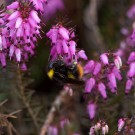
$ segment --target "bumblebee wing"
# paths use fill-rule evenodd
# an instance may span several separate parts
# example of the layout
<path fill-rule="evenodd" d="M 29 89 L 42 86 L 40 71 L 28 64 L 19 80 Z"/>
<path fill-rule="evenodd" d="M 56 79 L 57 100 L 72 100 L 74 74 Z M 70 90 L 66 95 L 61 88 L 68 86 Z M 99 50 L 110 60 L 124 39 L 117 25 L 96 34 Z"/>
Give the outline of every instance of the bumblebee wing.
<path fill-rule="evenodd" d="M 66 78 L 67 78 L 64 74 L 57 72 L 55 72 L 54 79 L 57 80 L 62 81 L 60 82 L 66 83 Z"/>

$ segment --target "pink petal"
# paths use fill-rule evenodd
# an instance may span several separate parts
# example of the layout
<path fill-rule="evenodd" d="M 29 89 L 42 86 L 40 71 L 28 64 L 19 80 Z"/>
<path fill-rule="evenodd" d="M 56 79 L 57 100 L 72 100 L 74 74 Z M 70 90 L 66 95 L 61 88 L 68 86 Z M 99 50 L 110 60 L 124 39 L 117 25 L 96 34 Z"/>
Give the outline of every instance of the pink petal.
<path fill-rule="evenodd" d="M 91 73 L 93 70 L 95 66 L 95 62 L 92 60 L 90 60 L 84 67 L 84 73 Z"/>
<path fill-rule="evenodd" d="M 78 55 L 78 57 L 83 59 L 86 60 L 88 59 L 86 55 L 84 50 L 80 50 L 77 55 Z"/>
<path fill-rule="evenodd" d="M 106 87 L 103 83 L 99 83 L 98 85 L 98 89 L 103 98 L 106 99 L 107 97 L 106 91 Z"/>
<path fill-rule="evenodd" d="M 16 29 L 20 27 L 22 23 L 22 21 L 23 21 L 21 17 L 18 17 L 16 21 L 15 27 Z"/>
<path fill-rule="evenodd" d="M 16 55 L 17 62 L 20 62 L 21 60 L 21 51 L 18 47 L 15 51 L 15 55 Z"/>
<path fill-rule="evenodd" d="M 125 121 L 123 119 L 119 119 L 118 124 L 118 132 L 120 132 L 124 126 L 125 125 Z"/>
<path fill-rule="evenodd" d="M 62 42 L 63 50 L 65 54 L 68 54 L 68 48 L 67 43 L 64 39 Z"/>
<path fill-rule="evenodd" d="M 100 59 L 103 64 L 108 65 L 109 63 L 108 57 L 106 53 L 104 53 L 100 55 Z"/>
<path fill-rule="evenodd" d="M 98 61 L 95 65 L 94 72 L 93 70 L 93 75 L 97 75 L 100 71 L 101 69 L 101 65 Z"/>
<path fill-rule="evenodd" d="M 130 64 L 130 68 L 127 74 L 128 77 L 133 77 L 135 74 L 135 62 L 133 62 Z"/>
<path fill-rule="evenodd" d="M 63 27 L 60 27 L 59 30 L 60 35 L 66 40 L 69 40 L 69 31 Z"/>
<path fill-rule="evenodd" d="M 131 62 L 135 60 L 135 52 L 131 52 L 129 58 L 128 57 L 128 62 Z"/>
<path fill-rule="evenodd" d="M 76 45 L 77 44 L 73 41 L 70 41 L 69 44 L 70 46 L 69 47 L 71 55 L 75 55 Z"/>
<path fill-rule="evenodd" d="M 93 103 L 89 103 L 87 107 L 87 109 L 90 119 L 93 119 L 95 117 L 96 109 L 96 105 Z"/>
<path fill-rule="evenodd" d="M 7 8 L 8 10 L 15 9 L 19 7 L 19 2 L 17 1 L 15 2 L 14 2 L 7 6 Z"/>
<path fill-rule="evenodd" d="M 15 12 L 11 14 L 8 18 L 9 21 L 10 19 L 10 21 L 20 16 L 20 12 L 19 11 L 15 11 Z"/>
<path fill-rule="evenodd" d="M 110 73 L 108 76 L 108 80 L 109 80 L 112 86 L 112 87 L 117 88 L 116 79 L 114 73 Z"/>
<path fill-rule="evenodd" d="M 95 85 L 95 83 L 96 83 L 94 78 L 90 78 L 90 79 L 86 81 L 85 90 L 86 93 L 90 93 L 91 91 Z"/>
<path fill-rule="evenodd" d="M 16 48 L 14 45 L 12 45 L 10 46 L 9 55 L 11 60 L 11 56 L 12 57 L 14 52 Z"/>
<path fill-rule="evenodd" d="M 40 19 L 38 16 L 37 12 L 33 10 L 30 12 L 31 19 L 32 18 L 36 21 L 34 22 L 40 23 L 41 20 Z"/>
<path fill-rule="evenodd" d="M 0 53 L 0 60 L 3 67 L 7 66 L 6 65 L 6 57 L 4 53 Z"/>
<path fill-rule="evenodd" d="M 130 80 L 127 80 L 126 84 L 126 88 L 125 93 L 128 94 L 131 89 L 133 85 L 133 81 L 129 79 Z"/>

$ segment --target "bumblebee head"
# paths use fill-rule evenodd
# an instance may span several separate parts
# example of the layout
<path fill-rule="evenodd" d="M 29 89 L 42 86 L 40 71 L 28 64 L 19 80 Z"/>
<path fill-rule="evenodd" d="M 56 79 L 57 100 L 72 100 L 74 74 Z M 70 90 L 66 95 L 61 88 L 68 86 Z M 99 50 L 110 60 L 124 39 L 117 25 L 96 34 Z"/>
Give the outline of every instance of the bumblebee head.
<path fill-rule="evenodd" d="M 53 79 L 54 74 L 54 70 L 52 69 L 50 69 L 47 73 L 48 77 L 51 79 Z"/>

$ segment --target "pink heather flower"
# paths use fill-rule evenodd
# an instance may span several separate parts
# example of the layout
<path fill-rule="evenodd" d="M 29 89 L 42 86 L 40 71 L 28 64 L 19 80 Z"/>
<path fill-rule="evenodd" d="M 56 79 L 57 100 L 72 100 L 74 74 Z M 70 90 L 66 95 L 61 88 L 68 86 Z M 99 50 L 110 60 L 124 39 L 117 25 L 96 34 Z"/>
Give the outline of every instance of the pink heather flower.
<path fill-rule="evenodd" d="M 102 135 L 108 134 L 109 130 L 109 129 L 108 125 L 103 121 L 101 119 L 98 123 L 97 121 L 97 124 L 96 124 L 90 128 L 90 132 L 89 135 L 103 134 Z"/>
<path fill-rule="evenodd" d="M 96 62 L 93 72 L 93 75 L 96 75 L 100 72 L 101 68 L 101 64 L 98 62 Z"/>
<path fill-rule="evenodd" d="M 58 135 L 58 128 L 53 126 L 49 126 L 48 131 L 48 135 Z"/>
<path fill-rule="evenodd" d="M 114 67 L 112 71 L 114 74 L 117 80 L 118 79 L 120 82 L 122 79 L 122 78 L 120 70 L 118 68 Z"/>
<path fill-rule="evenodd" d="M 128 72 L 127 71 L 127 76 L 131 78 L 135 76 L 135 62 L 133 62 L 130 64 L 130 68 Z"/>
<path fill-rule="evenodd" d="M 95 135 L 95 129 L 93 125 L 90 129 L 89 135 Z"/>
<path fill-rule="evenodd" d="M 0 9 L 0 27 L 1 25 L 0 30 L 0 62 L 3 68 L 4 67 L 6 66 L 6 60 L 7 48 L 7 44 L 8 44 L 6 40 L 7 33 L 4 31 L 5 23 L 6 25 L 5 19 L 5 15 L 6 17 L 5 11 L 3 6 L 1 6 Z"/>
<path fill-rule="evenodd" d="M 17 2 L 14 2 L 8 6 L 7 7 L 8 10 L 12 10 L 13 12 L 13 13 L 7 16 L 8 23 L 6 25 L 7 28 L 4 28 L 5 32 L 6 31 L 9 42 L 9 53 L 10 59 L 16 57 L 16 60 L 17 62 L 26 61 L 29 55 L 34 55 L 35 44 L 37 41 L 37 37 L 40 37 L 40 25 L 39 25 L 41 21 L 38 15 L 37 11 L 35 11 L 34 6 L 32 3 L 26 1 L 22 2 L 21 1 L 19 2 L 15 1 Z"/>
<path fill-rule="evenodd" d="M 55 14 L 58 10 L 60 10 L 64 9 L 64 1 L 62 0 L 49 0 L 47 4 L 44 5 L 44 15 L 46 20 L 50 20 L 48 19 L 52 18 L 53 14 L 54 16 Z"/>
<path fill-rule="evenodd" d="M 135 126 L 135 120 L 134 115 L 131 119 L 127 118 L 122 118 L 118 120 L 118 133 L 120 133 L 128 135 L 134 135 L 135 133 L 134 124 Z"/>
<path fill-rule="evenodd" d="M 86 81 L 85 89 L 85 93 L 90 93 L 93 88 L 94 87 L 96 82 L 94 78 L 91 78 Z"/>
<path fill-rule="evenodd" d="M 16 55 L 17 62 L 20 62 L 21 60 L 21 51 L 18 47 L 15 51 L 15 55 Z"/>
<path fill-rule="evenodd" d="M 11 4 L 7 6 L 7 10 L 11 10 L 16 9 L 19 7 L 19 2 L 17 1 L 15 2 L 14 2 Z"/>
<path fill-rule="evenodd" d="M 48 31 L 46 35 L 51 41 L 51 49 L 50 58 L 52 61 L 57 59 L 60 55 L 61 56 L 66 64 L 70 64 L 74 61 L 76 61 L 77 62 L 79 58 L 83 58 L 82 59 L 86 60 L 86 55 L 84 51 L 82 50 L 79 52 L 77 52 L 76 47 L 77 46 L 75 41 L 72 39 L 71 35 L 73 32 L 73 30 L 69 29 L 69 30 L 64 27 L 60 24 L 56 24 L 58 25 L 52 27 L 49 32 Z"/>
<path fill-rule="evenodd" d="M 107 97 L 106 91 L 106 87 L 101 81 L 98 85 L 98 89 L 103 98 L 106 99 Z"/>
<path fill-rule="evenodd" d="M 96 109 L 96 105 L 94 103 L 90 102 L 87 106 L 87 110 L 89 115 L 89 118 L 92 119 L 95 117 Z"/>
<path fill-rule="evenodd" d="M 81 58 L 85 60 L 89 60 L 88 59 L 86 55 L 84 50 L 80 50 L 77 54 L 78 58 Z"/>
<path fill-rule="evenodd" d="M 62 27 L 60 27 L 58 31 L 59 33 L 59 34 L 64 38 L 62 39 L 69 40 L 69 32 L 66 28 Z M 75 45 L 76 43 L 73 41 L 71 41 L 71 44 Z M 72 42 L 73 42 L 73 43 L 72 44 Z"/>
<path fill-rule="evenodd" d="M 30 0 L 28 1 L 33 2 L 34 6 L 35 6 L 36 10 L 43 11 L 44 10 L 44 6 L 46 6 L 43 4 L 47 4 L 47 0 Z"/>
<path fill-rule="evenodd" d="M 134 5 L 128 10 L 127 15 L 129 18 L 133 18 L 135 15 L 135 5 Z"/>
<path fill-rule="evenodd" d="M 69 47 L 70 55 L 75 56 L 76 49 L 76 45 L 75 41 L 70 41 L 69 43 Z"/>
<path fill-rule="evenodd" d="M 131 52 L 129 56 L 128 61 L 129 62 L 135 61 L 135 52 Z"/>
<path fill-rule="evenodd" d="M 6 65 L 6 57 L 4 52 L 0 52 L 0 61 L 3 67 L 7 66 Z"/>
<path fill-rule="evenodd" d="M 87 73 L 85 74 L 93 72 L 94 66 L 95 68 L 95 64 L 94 60 L 90 60 L 84 67 L 84 73 Z"/>
<path fill-rule="evenodd" d="M 109 79 L 111 86 L 112 84 L 112 87 L 116 89 L 117 87 L 116 81 L 116 77 L 115 77 L 114 73 L 110 73 L 109 75 L 108 73 L 108 81 Z"/>
<path fill-rule="evenodd" d="M 100 55 L 100 59 L 101 61 L 104 65 L 108 65 L 109 63 L 108 57 L 106 53 L 104 53 Z"/>
<path fill-rule="evenodd" d="M 116 93 L 116 88 L 112 85 L 113 84 L 109 82 L 107 85 L 112 93 Z"/>
<path fill-rule="evenodd" d="M 92 89 L 96 89 L 93 91 L 95 95 L 97 90 L 97 88 L 103 98 L 105 99 L 107 98 L 106 89 L 108 88 L 110 89 L 112 93 L 116 93 L 117 87 L 117 80 L 122 80 L 122 78 L 120 70 L 119 70 L 122 65 L 122 63 L 121 58 L 114 53 L 104 53 L 100 55 L 100 62 L 94 61 L 95 60 L 90 60 L 84 67 L 84 71 L 85 75 L 87 75 L 85 79 L 86 81 L 85 86 L 85 90 L 83 91 L 90 93 Z M 108 60 L 111 59 L 110 61 Z M 113 61 L 112 59 L 113 57 Z M 108 66 L 105 66 L 106 65 Z M 105 83 L 102 83 L 103 82 Z"/>
<path fill-rule="evenodd" d="M 131 89 L 133 85 L 133 81 L 129 79 L 128 79 L 126 83 L 126 87 L 125 92 L 127 95 Z"/>
<path fill-rule="evenodd" d="M 119 118 L 118 125 L 118 132 L 120 132 L 124 126 L 125 125 L 125 121 L 121 118 L 120 120 Z"/>

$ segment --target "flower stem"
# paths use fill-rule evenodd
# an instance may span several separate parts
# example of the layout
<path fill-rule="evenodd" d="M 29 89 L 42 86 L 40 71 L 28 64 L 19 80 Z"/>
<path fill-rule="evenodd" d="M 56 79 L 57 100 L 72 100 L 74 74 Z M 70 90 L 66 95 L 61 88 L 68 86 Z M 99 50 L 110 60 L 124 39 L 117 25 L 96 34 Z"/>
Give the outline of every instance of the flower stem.
<path fill-rule="evenodd" d="M 33 111 L 29 102 L 28 101 L 26 96 L 25 95 L 25 88 L 23 84 L 22 77 L 22 75 L 19 66 L 17 69 L 18 81 L 17 79 L 18 83 L 19 90 L 20 94 L 19 92 L 20 96 L 20 97 L 23 103 L 27 109 L 30 116 L 33 121 L 34 124 L 37 132 L 37 134 L 39 130 L 38 125 L 38 123 Z"/>

